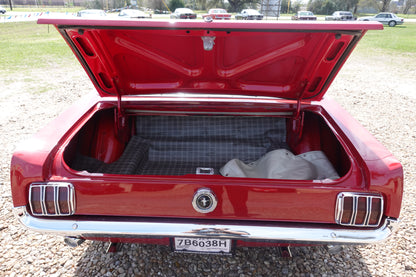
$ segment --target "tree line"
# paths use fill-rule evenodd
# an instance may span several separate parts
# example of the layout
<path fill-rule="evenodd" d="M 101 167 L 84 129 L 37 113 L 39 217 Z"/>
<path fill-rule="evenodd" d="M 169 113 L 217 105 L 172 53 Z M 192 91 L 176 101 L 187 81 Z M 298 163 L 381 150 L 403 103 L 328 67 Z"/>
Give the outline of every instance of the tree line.
<path fill-rule="evenodd" d="M 272 2 L 280 1 L 281 6 L 280 13 L 287 14 L 293 14 L 300 10 L 305 9 L 309 10 L 317 14 L 331 14 L 335 11 L 343 10 L 355 13 L 364 10 L 367 12 L 371 11 L 378 12 L 390 11 L 390 12 L 406 14 L 416 13 L 416 0 L 400 0 L 396 1 L 388 0 L 292 0 L 83 0 L 63 0 L 63 3 L 70 6 L 84 6 L 88 8 L 94 8 L 108 10 L 134 5 L 140 8 L 144 7 L 157 11 L 172 11 L 179 7 L 186 7 L 195 10 L 207 10 L 211 8 L 224 8 L 231 12 L 239 12 L 243 9 L 248 8 L 259 10 L 262 4 L 265 5 Z M 0 0 L 0 2 L 11 2 L 22 5 L 22 1 L 28 6 L 32 1 L 38 5 L 48 5 L 62 0 Z"/>
<path fill-rule="evenodd" d="M 331 14 L 335 11 L 343 10 L 357 13 L 359 9 L 364 10 L 373 10 L 379 12 L 391 12 L 408 14 L 409 13 L 416 13 L 416 0 L 401 0 L 397 1 L 387 0 L 310 0 L 306 2 L 302 0 L 280 0 L 281 6 L 281 13 L 295 13 L 302 9 L 306 9 L 318 14 Z M 137 0 L 139 6 L 142 5 L 154 9 L 160 9 L 165 10 L 167 5 L 172 10 L 178 7 L 187 7 L 196 10 L 207 10 L 211 8 L 224 8 L 231 12 L 239 12 L 243 9 L 247 8 L 251 8 L 259 10 L 261 6 L 273 1 L 280 1 L 278 0 Z"/>
<path fill-rule="evenodd" d="M 401 0 L 397 1 L 387 0 L 310 0 L 307 5 L 307 9 L 312 11 L 317 14 L 331 14 L 335 11 L 343 10 L 344 11 L 350 11 L 355 14 L 359 9 L 364 10 L 373 10 L 379 12 L 390 12 L 407 14 L 412 13 L 416 13 L 416 0 Z"/>

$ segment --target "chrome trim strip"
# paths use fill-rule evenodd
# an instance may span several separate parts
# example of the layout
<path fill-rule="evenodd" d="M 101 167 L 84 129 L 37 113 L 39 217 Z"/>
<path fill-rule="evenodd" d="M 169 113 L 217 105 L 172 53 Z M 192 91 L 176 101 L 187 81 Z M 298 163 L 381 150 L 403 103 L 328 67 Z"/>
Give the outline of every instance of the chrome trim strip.
<path fill-rule="evenodd" d="M 31 216 L 24 207 L 18 207 L 13 210 L 15 214 L 23 225 L 32 230 L 45 233 L 51 233 L 65 236 L 86 237 L 125 237 L 148 238 L 176 237 L 180 236 L 193 237 L 206 237 L 227 238 L 251 241 L 249 240 L 275 242 L 311 243 L 314 244 L 353 244 L 374 243 L 385 239 L 391 235 L 392 231 L 392 225 L 397 221 L 394 219 L 387 218 L 382 226 L 377 229 L 368 230 L 346 229 L 335 229 L 315 227 L 294 227 L 280 226 L 276 225 L 262 226 L 230 224 L 226 225 L 220 224 L 167 223 L 155 222 L 107 221 L 91 221 L 69 220 L 46 218 L 39 218 Z"/>
<path fill-rule="evenodd" d="M 372 203 L 372 199 L 371 197 L 367 197 L 366 200 L 366 216 L 365 216 L 363 224 L 365 225 L 369 225 L 369 221 L 371 214 Z"/>
<path fill-rule="evenodd" d="M 42 215 L 47 215 L 46 200 L 46 190 L 45 186 L 41 185 L 43 186 L 39 186 L 40 190 L 40 199 L 42 200 L 40 200 L 42 212 L 41 216 Z"/>
<path fill-rule="evenodd" d="M 351 218 L 349 225 L 354 225 L 356 224 L 356 220 L 358 208 L 358 198 L 355 194 L 353 197 L 353 210 Z M 344 198 L 345 200 L 345 197 Z"/>
<path fill-rule="evenodd" d="M 54 189 L 54 201 L 55 213 L 59 215 L 61 215 L 61 214 L 58 202 L 59 200 L 59 187 L 55 186 Z"/>
<path fill-rule="evenodd" d="M 381 200 L 380 207 L 381 213 L 379 219 L 377 223 L 377 225 L 380 225 L 383 215 L 384 209 L 384 200 L 382 196 L 380 196 L 380 202 Z"/>
<path fill-rule="evenodd" d="M 176 110 L 168 111 L 144 110 L 134 109 L 133 109 L 128 109 L 124 110 L 128 113 L 137 114 L 187 114 L 208 115 L 235 115 L 260 116 L 292 116 L 294 112 L 217 112 L 209 111 L 211 112 L 199 111 L 201 112 L 195 111 L 174 111 Z"/>
<path fill-rule="evenodd" d="M 337 198 L 335 210 L 335 215 L 336 221 L 339 225 L 339 222 L 341 222 L 343 213 L 345 211 L 343 210 L 344 204 L 344 198 L 338 197 Z"/>

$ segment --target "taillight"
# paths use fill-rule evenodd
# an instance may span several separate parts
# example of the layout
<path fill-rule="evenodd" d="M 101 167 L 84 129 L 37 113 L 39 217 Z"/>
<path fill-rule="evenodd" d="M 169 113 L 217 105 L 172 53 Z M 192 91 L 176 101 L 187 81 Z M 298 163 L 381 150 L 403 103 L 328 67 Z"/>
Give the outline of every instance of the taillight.
<path fill-rule="evenodd" d="M 376 194 L 371 194 L 348 192 L 343 192 L 338 194 L 337 199 L 335 215 L 335 219 L 337 224 L 344 225 L 362 227 L 376 227 L 379 225 L 383 215 L 383 196 Z"/>
<path fill-rule="evenodd" d="M 75 192 L 72 183 L 50 182 L 47 183 L 34 183 L 30 185 L 29 190 L 29 203 L 31 211 L 33 215 L 42 216 L 62 216 L 73 215 L 75 212 Z"/>

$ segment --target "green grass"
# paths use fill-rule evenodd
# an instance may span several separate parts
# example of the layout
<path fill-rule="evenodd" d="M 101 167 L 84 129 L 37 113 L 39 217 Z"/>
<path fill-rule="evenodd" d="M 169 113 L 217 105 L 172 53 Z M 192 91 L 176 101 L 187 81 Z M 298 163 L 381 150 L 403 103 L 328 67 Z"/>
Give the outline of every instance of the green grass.
<path fill-rule="evenodd" d="M 385 53 L 398 54 L 409 53 L 416 54 L 416 23 L 406 23 L 405 21 L 404 25 L 399 25 L 395 27 L 391 27 L 385 26 L 383 31 L 368 31 L 359 44 L 357 48 L 364 51 L 365 50 L 376 49 L 387 52 Z"/>
<path fill-rule="evenodd" d="M 60 35 L 53 26 L 43 25 L 39 25 L 34 22 L 23 22 L 19 23 L 14 23 L 0 24 L 0 71 L 12 72 L 42 67 L 52 66 L 58 63 L 63 63 L 74 59 L 71 51 Z"/>

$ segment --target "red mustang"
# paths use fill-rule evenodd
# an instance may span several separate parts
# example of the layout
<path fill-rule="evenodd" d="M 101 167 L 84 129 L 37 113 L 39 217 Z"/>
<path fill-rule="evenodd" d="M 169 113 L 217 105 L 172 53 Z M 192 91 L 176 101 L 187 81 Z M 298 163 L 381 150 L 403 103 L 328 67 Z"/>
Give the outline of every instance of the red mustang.
<path fill-rule="evenodd" d="M 210 9 L 207 14 L 202 15 L 203 18 L 209 18 L 209 17 L 215 20 L 230 20 L 232 16 L 232 15 L 225 10 L 226 9 L 220 9 L 216 8 L 214 9 Z"/>
<path fill-rule="evenodd" d="M 355 46 L 367 30 L 381 30 L 383 25 L 374 22 L 332 23 L 274 23 L 130 21 L 98 19 L 63 19 L 41 18 L 38 23 L 55 25 L 82 65 L 96 88 L 96 93 L 87 97 L 72 107 L 22 146 L 13 155 L 11 166 L 11 181 L 14 210 L 21 222 L 33 230 L 66 236 L 67 243 L 76 245 L 86 239 L 115 242 L 141 242 L 170 244 L 175 251 L 206 253 L 230 252 L 237 246 L 363 243 L 371 243 L 387 238 L 400 213 L 403 185 L 402 167 L 399 161 L 356 121 L 334 101 L 323 96 Z"/>

